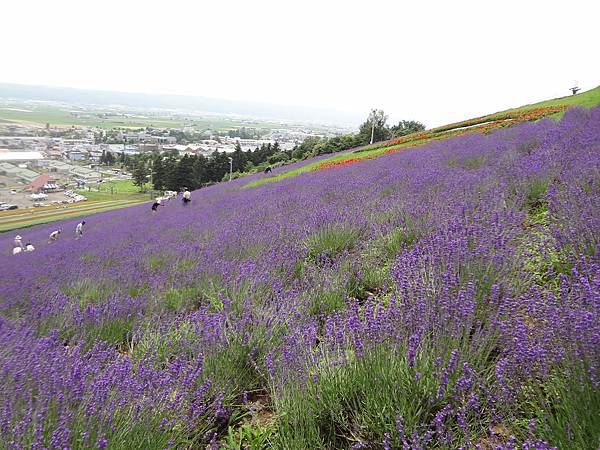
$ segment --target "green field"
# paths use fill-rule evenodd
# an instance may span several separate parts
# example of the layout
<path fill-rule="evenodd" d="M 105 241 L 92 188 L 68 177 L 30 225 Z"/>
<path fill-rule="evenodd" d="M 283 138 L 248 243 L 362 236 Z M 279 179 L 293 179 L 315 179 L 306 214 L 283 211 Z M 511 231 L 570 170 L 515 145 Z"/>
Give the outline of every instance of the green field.
<path fill-rule="evenodd" d="M 151 185 L 149 184 L 145 185 L 146 191 L 144 192 L 140 192 L 140 188 L 134 185 L 133 180 L 127 179 L 129 180 L 123 180 L 105 181 L 88 189 L 84 189 L 77 191 L 88 198 L 90 200 L 132 200 L 147 201 L 155 197 L 157 193 L 151 190 Z"/>
<path fill-rule="evenodd" d="M 0 105 L 0 122 L 5 124 L 18 123 L 44 127 L 47 123 L 51 126 L 76 126 L 95 127 L 104 129 L 121 128 L 128 128 L 133 129 L 149 127 L 154 128 L 174 128 L 191 127 L 199 131 L 208 129 L 215 130 L 227 130 L 244 126 L 254 128 L 268 129 L 277 128 L 282 125 L 273 122 L 263 121 L 252 121 L 219 117 L 196 116 L 183 114 L 137 113 L 120 114 L 116 112 L 99 109 L 85 108 L 86 109 L 64 106 L 42 104 L 26 102 L 14 103 Z"/>
<path fill-rule="evenodd" d="M 0 214 L 0 233 L 14 229 L 19 229 L 31 226 L 60 220 L 69 218 L 73 218 L 93 213 L 102 212 L 134 205 L 143 202 L 139 199 L 133 199 L 125 200 L 121 199 L 114 201 L 112 200 L 100 199 L 104 201 L 94 201 L 86 202 L 75 205 L 71 205 L 66 208 L 45 208 L 36 210 L 29 209 L 16 211 L 11 214 Z"/>

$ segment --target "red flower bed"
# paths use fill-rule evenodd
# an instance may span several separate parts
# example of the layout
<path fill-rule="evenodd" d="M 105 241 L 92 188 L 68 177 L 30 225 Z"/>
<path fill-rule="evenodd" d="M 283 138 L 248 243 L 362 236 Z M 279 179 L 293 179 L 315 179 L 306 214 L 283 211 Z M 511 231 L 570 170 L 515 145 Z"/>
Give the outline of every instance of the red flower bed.
<path fill-rule="evenodd" d="M 424 144 L 432 139 L 440 139 L 449 137 L 458 136 L 474 132 L 483 132 L 490 131 L 497 128 L 514 125 L 519 122 L 537 120 L 549 115 L 566 110 L 570 105 L 554 105 L 543 107 L 535 108 L 523 111 L 519 111 L 511 112 L 498 116 L 491 120 L 487 116 L 460 122 L 424 132 L 415 133 L 403 136 L 379 143 L 369 148 L 373 149 L 399 144 L 395 147 L 389 148 L 384 151 L 385 154 L 392 154 L 408 148 L 412 148 Z M 324 170 L 334 167 L 343 166 L 379 156 L 379 153 L 362 157 L 356 157 L 340 160 L 325 162 L 321 163 L 315 170 Z M 467 127 L 456 130 L 460 127 Z"/>

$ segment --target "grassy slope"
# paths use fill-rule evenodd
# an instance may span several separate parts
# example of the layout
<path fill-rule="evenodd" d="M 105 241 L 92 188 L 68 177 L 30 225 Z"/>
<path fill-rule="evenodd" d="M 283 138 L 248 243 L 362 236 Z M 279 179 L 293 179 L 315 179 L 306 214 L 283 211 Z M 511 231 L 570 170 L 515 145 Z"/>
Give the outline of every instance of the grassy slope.
<path fill-rule="evenodd" d="M 133 180 L 117 180 L 100 184 L 100 191 L 94 190 L 90 191 L 82 190 L 77 191 L 87 197 L 88 201 L 83 203 L 67 205 L 66 208 L 58 207 L 26 208 L 4 212 L 0 212 L 0 232 L 68 218 L 72 218 L 92 213 L 106 211 L 151 201 L 153 196 L 150 192 L 140 193 L 138 187 L 133 185 Z M 112 185 L 114 192 L 109 191 Z"/>
<path fill-rule="evenodd" d="M 575 95 L 576 96 L 571 95 L 540 102 L 505 111 L 508 112 L 546 106 L 559 105 L 565 104 L 568 105 L 577 105 L 587 107 L 591 107 L 600 103 L 600 86 L 595 88 Z"/>
<path fill-rule="evenodd" d="M 575 105 L 587 107 L 591 107 L 600 103 L 600 86 L 582 93 L 544 101 L 519 107 L 487 115 L 467 121 L 460 122 L 437 128 L 441 129 L 450 130 L 463 126 L 470 121 L 484 122 L 491 121 L 507 113 L 525 111 L 537 108 L 558 105 Z M 287 171 L 275 174 L 275 175 L 254 180 L 246 184 L 246 187 L 255 186 L 267 182 L 276 181 L 305 172 L 313 170 L 324 163 L 339 161 L 351 157 L 355 154 L 360 153 L 361 158 L 374 157 L 384 153 L 388 147 L 379 147 L 371 150 L 364 150 L 337 153 L 329 158 L 316 161 L 311 161 L 306 164 Z M 563 113 L 557 113 L 552 116 L 560 117 Z"/>
<path fill-rule="evenodd" d="M 91 214 L 134 205 L 144 201 L 139 199 L 127 200 L 107 200 L 103 197 L 100 201 L 92 201 L 63 208 L 30 209 L 13 211 L 18 214 L 4 215 L 0 216 L 0 232 L 9 231 L 15 229 L 20 229 L 35 225 Z"/>

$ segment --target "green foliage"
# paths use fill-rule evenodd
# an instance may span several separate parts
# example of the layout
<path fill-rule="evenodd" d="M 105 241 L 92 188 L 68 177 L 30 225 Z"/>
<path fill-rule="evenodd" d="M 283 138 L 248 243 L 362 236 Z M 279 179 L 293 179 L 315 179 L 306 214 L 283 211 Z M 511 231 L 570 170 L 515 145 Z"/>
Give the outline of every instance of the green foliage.
<path fill-rule="evenodd" d="M 84 336 L 85 348 L 91 348 L 94 341 L 101 340 L 111 345 L 118 346 L 125 345 L 129 340 L 131 335 L 133 324 L 133 319 L 121 318 L 114 318 L 110 319 L 103 319 L 98 323 L 91 324 L 84 327 Z"/>
<path fill-rule="evenodd" d="M 268 157 L 268 162 L 271 164 L 275 164 L 275 163 L 288 161 L 290 159 L 290 155 L 284 152 L 278 152 Z"/>
<path fill-rule="evenodd" d="M 346 224 L 336 224 L 324 226 L 312 235 L 307 238 L 304 243 L 307 250 L 307 257 L 313 260 L 319 256 L 331 259 L 344 252 L 352 249 L 357 243 L 361 231 Z"/>
<path fill-rule="evenodd" d="M 152 354 L 160 365 L 169 361 L 174 357 L 182 354 L 191 353 L 190 345 L 193 341 L 196 334 L 193 324 L 186 320 L 178 323 L 172 323 L 167 329 L 161 330 L 156 330 L 151 323 L 146 324 L 145 329 L 139 331 L 137 336 L 133 337 L 130 347 L 130 354 L 133 359 L 138 360 L 148 354 Z"/>
<path fill-rule="evenodd" d="M 155 270 L 164 268 L 168 261 L 170 256 L 166 253 L 158 253 L 151 255 L 148 259 L 148 264 L 149 268 Z"/>
<path fill-rule="evenodd" d="M 173 287 L 169 287 L 164 294 L 164 303 L 166 308 L 173 311 L 178 311 L 194 309 L 198 304 L 200 300 L 198 287 L 192 285 L 191 286 Z"/>
<path fill-rule="evenodd" d="M 336 276 L 326 284 L 320 284 L 316 285 L 310 290 L 305 293 L 308 299 L 307 303 L 308 307 L 307 313 L 309 316 L 320 317 L 324 314 L 330 314 L 345 307 L 347 294 L 346 289 L 345 282 L 340 276 Z"/>
<path fill-rule="evenodd" d="M 425 130 L 425 125 L 417 121 L 411 120 L 401 120 L 398 124 L 390 128 L 390 137 L 393 138 L 407 135 L 413 133 L 420 132 Z"/>
<path fill-rule="evenodd" d="M 150 172 L 144 163 L 139 162 L 136 166 L 133 171 L 133 181 L 134 185 L 139 186 L 141 191 L 143 188 L 148 181 L 148 176 Z"/>
<path fill-rule="evenodd" d="M 104 299 L 109 295 L 113 288 L 105 283 L 96 282 L 95 280 L 88 279 L 84 279 L 76 282 L 69 286 L 63 288 L 62 290 L 64 294 L 77 300 L 79 305 L 83 309 L 88 303 L 97 303 Z"/>
<path fill-rule="evenodd" d="M 405 433 L 409 436 L 416 431 L 422 434 L 424 430 L 418 428 L 419 424 L 428 423 L 445 403 L 452 401 L 448 389 L 440 396 L 436 396 L 439 386 L 439 378 L 433 375 L 436 370 L 433 364 L 435 357 L 424 348 L 417 356 L 414 368 L 408 365 L 402 348 L 396 351 L 382 347 L 371 351 L 361 357 L 348 355 L 349 361 L 342 365 L 325 365 L 319 369 L 305 387 L 289 386 L 276 400 L 276 410 L 280 417 L 276 444 L 280 448 L 305 448 L 315 449 L 346 448 L 359 443 L 369 448 L 379 448 L 387 431 L 391 433 L 391 448 L 401 448 L 401 438 L 395 430 L 396 417 L 401 416 Z M 455 374 L 450 374 L 449 386 L 453 385 L 459 377 Z M 483 425 L 486 419 L 467 417 L 471 421 L 479 420 Z"/>
<path fill-rule="evenodd" d="M 373 137 L 372 142 L 378 142 L 386 140 L 390 137 L 390 131 L 386 124 L 388 118 L 385 114 L 383 110 L 373 110 L 365 122 L 360 126 L 358 136 L 361 144 L 367 144 L 371 142 L 371 137 Z"/>
<path fill-rule="evenodd" d="M 224 449 L 229 450 L 260 450 L 272 448 L 272 439 L 275 429 L 271 426 L 247 423 L 245 423 L 237 428 L 229 426 L 227 434 L 222 444 Z"/>
<path fill-rule="evenodd" d="M 547 210 L 545 197 L 549 183 L 549 179 L 544 177 L 533 179 L 527 187 L 526 196 L 526 206 L 528 211 L 533 212 L 539 212 L 540 208 Z"/>
<path fill-rule="evenodd" d="M 535 434 L 560 449 L 573 450 L 596 448 L 598 444 L 600 425 L 600 390 L 593 386 L 586 371 L 595 370 L 581 366 L 557 370 L 540 385 L 537 381 L 525 388 L 519 402 L 523 416 L 535 419 L 536 425 Z M 515 423 L 515 431 L 519 434 L 526 436 L 528 432 L 526 423 Z"/>
<path fill-rule="evenodd" d="M 474 170 L 480 168 L 485 162 L 485 157 L 481 156 L 473 156 L 475 157 L 464 158 L 460 160 L 452 159 L 448 160 L 447 163 L 449 167 L 458 167 L 467 170 Z"/>
<path fill-rule="evenodd" d="M 416 242 L 418 238 L 417 232 L 401 227 L 397 227 L 384 237 L 384 248 L 388 258 L 395 258 L 400 249 L 404 247 L 409 246 Z"/>

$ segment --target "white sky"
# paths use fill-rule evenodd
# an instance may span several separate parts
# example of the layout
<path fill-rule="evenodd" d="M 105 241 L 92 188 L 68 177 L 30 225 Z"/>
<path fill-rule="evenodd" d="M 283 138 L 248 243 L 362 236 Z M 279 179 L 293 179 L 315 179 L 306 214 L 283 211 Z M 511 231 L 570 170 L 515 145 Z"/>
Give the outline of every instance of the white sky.
<path fill-rule="evenodd" d="M 382 108 L 393 119 L 416 119 L 433 126 L 544 99 L 565 95 L 576 80 L 584 90 L 600 85 L 599 30 L 600 2 L 575 0 L 568 1 L 460 1 L 240 0 L 171 0 L 167 1 L 99 0 L 2 0 L 0 8 L 0 82 L 9 82 L 137 92 L 191 94 L 212 97 L 318 107 L 367 113 L 372 107 Z"/>

